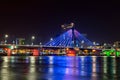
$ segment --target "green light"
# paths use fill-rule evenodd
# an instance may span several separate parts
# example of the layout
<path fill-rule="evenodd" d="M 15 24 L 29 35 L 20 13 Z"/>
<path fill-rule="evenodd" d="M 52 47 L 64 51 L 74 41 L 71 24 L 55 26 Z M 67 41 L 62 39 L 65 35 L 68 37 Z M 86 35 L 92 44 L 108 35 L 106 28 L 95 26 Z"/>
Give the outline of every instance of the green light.
<path fill-rule="evenodd" d="M 14 46 L 10 46 L 10 49 L 14 49 Z"/>
<path fill-rule="evenodd" d="M 120 55 L 120 51 L 117 51 L 113 49 L 109 50 L 103 50 L 102 53 L 103 53 L 107 56 L 116 55 L 114 56 L 119 56 Z"/>
<path fill-rule="evenodd" d="M 18 46 L 14 45 L 8 46 L 9 50 L 10 49 L 18 48 Z"/>
<path fill-rule="evenodd" d="M 108 56 L 110 56 L 110 51 L 107 51 L 106 54 Z"/>
<path fill-rule="evenodd" d="M 120 55 L 120 51 L 116 51 L 116 56 L 119 56 Z"/>

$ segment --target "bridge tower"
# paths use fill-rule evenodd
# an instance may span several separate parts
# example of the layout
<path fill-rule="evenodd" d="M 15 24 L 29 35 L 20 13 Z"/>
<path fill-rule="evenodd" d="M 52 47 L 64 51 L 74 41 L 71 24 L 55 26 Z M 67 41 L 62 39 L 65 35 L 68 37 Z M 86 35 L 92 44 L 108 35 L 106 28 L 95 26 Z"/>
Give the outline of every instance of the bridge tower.
<path fill-rule="evenodd" d="M 72 43 L 73 45 L 71 46 L 76 47 L 76 38 L 74 30 L 75 30 L 74 26 L 70 29 L 72 29 Z"/>
<path fill-rule="evenodd" d="M 74 23 L 69 23 L 71 24 L 65 24 L 60 26 L 64 29 L 71 29 L 72 31 L 72 47 L 76 47 L 76 41 L 75 30 Z"/>

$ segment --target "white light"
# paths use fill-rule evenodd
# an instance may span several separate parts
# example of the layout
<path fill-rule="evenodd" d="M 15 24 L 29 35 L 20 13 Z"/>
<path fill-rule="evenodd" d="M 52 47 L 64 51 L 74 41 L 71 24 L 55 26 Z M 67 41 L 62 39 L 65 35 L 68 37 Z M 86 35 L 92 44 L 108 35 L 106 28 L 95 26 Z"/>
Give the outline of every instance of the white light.
<path fill-rule="evenodd" d="M 103 62 L 104 66 L 103 64 L 103 69 L 104 73 L 107 73 L 107 57 L 105 55 L 103 58 Z"/>
<path fill-rule="evenodd" d="M 96 45 L 99 45 L 99 43 L 96 43 Z"/>
<path fill-rule="evenodd" d="M 96 45 L 96 42 L 93 42 L 93 45 Z"/>
<path fill-rule="evenodd" d="M 81 56 L 81 62 L 84 62 L 84 56 Z"/>
<path fill-rule="evenodd" d="M 14 46 L 14 48 L 17 48 L 17 46 Z"/>
<path fill-rule="evenodd" d="M 40 41 L 40 46 L 42 44 Z"/>
<path fill-rule="evenodd" d="M 49 59 L 49 63 L 52 64 L 53 64 L 53 56 L 50 56 Z"/>
<path fill-rule="evenodd" d="M 49 39 L 52 41 L 53 41 L 53 38 Z"/>
<path fill-rule="evenodd" d="M 14 49 L 14 46 L 12 44 L 11 49 Z"/>
<path fill-rule="evenodd" d="M 33 56 L 30 57 L 30 62 L 33 63 L 35 63 L 35 57 Z"/>
<path fill-rule="evenodd" d="M 53 67 L 49 68 L 49 72 L 52 73 L 53 73 L 53 68 L 51 68 Z"/>
<path fill-rule="evenodd" d="M 96 56 L 92 56 L 92 72 L 96 72 Z M 93 75 L 95 75 L 94 73 Z"/>
<path fill-rule="evenodd" d="M 12 52 L 12 54 L 15 54 L 15 52 Z"/>
<path fill-rule="evenodd" d="M 84 43 L 84 40 L 82 40 L 81 43 Z"/>
<path fill-rule="evenodd" d="M 108 44 L 104 43 L 104 47 L 105 46 Z"/>
<path fill-rule="evenodd" d="M 114 43 L 113 47 L 117 46 L 115 45 Z"/>
<path fill-rule="evenodd" d="M 36 39 L 35 38 L 35 36 L 32 36 L 32 40 Z"/>
<path fill-rule="evenodd" d="M 5 37 L 6 38 L 9 36 L 6 34 Z"/>
<path fill-rule="evenodd" d="M 95 77 L 97 76 L 96 71 L 97 73 L 97 69 L 96 68 L 97 66 L 96 63 L 97 65 L 96 60 L 96 56 L 92 56 L 92 74 L 93 72 L 92 76 L 94 76 L 94 79 L 98 79 Z"/>
<path fill-rule="evenodd" d="M 9 61 L 8 58 L 8 57 L 3 57 L 3 59 L 6 63 L 7 62 Z"/>

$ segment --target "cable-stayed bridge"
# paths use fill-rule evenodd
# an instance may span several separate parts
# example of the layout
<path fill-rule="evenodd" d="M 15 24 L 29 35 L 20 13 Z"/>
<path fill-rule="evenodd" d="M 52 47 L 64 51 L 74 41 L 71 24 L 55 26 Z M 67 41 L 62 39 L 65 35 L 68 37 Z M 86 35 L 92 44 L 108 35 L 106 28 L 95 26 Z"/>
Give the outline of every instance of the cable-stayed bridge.
<path fill-rule="evenodd" d="M 84 48 L 88 47 L 93 46 L 93 43 L 84 36 L 77 31 L 76 29 L 72 28 L 70 29 L 59 36 L 51 40 L 44 45 L 45 46 L 49 46 L 62 47 L 69 47 L 73 48 L 76 47 L 82 48 L 86 47 Z"/>

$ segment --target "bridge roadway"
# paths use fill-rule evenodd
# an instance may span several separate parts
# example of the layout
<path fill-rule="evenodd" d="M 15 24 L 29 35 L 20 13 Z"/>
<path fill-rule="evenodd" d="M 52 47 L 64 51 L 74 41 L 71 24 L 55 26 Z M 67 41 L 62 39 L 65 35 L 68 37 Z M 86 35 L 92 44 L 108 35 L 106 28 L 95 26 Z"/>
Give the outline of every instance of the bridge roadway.
<path fill-rule="evenodd" d="M 31 51 L 31 53 L 33 53 L 33 55 L 39 55 L 40 54 L 40 52 L 43 52 L 43 50 L 54 50 L 54 51 L 60 49 L 63 50 L 63 49 L 66 49 L 66 52 L 68 48 L 69 50 L 73 50 L 78 52 L 78 51 L 84 51 L 86 53 L 86 52 L 93 52 L 93 49 L 95 51 L 101 52 L 102 51 L 102 49 L 95 49 L 95 48 L 79 48 L 78 46 L 77 48 L 73 48 L 73 47 L 64 47 L 64 46 L 44 46 L 44 45 L 15 45 L 15 44 L 0 44 L 0 48 L 2 48 L 2 49 L 7 50 L 7 55 L 11 55 L 12 54 L 12 52 L 15 52 L 15 50 L 21 50 L 21 49 L 25 51 L 29 49 Z M 17 52 L 19 52 L 17 51 Z M 23 51 L 22 51 L 23 52 Z M 58 53 L 58 52 L 57 52 Z M 67 52 L 66 53 L 67 53 Z"/>
<path fill-rule="evenodd" d="M 52 48 L 54 49 L 54 48 L 58 49 L 62 49 L 67 48 L 73 49 L 73 47 L 67 46 L 68 47 L 64 46 L 51 46 L 37 45 L 22 45 L 8 44 L 0 44 L 0 48 L 12 48 L 10 47 L 17 48 L 23 48 L 21 49 L 26 48 L 30 49 L 35 48 L 47 48 L 45 49 L 49 48 L 47 49 Z M 94 50 L 92 49 L 97 50 L 103 51 L 101 50 L 103 49 L 95 48 L 83 48 L 75 47 L 80 49 L 83 50 L 87 50 L 85 49 L 90 50 Z"/>

